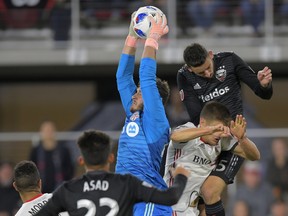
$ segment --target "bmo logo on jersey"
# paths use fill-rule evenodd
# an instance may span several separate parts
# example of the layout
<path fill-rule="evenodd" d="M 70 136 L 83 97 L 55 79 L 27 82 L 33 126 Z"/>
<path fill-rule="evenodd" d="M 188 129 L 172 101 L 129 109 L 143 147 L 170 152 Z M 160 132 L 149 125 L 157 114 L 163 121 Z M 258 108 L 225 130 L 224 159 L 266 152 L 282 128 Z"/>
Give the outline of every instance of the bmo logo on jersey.
<path fill-rule="evenodd" d="M 216 89 L 212 92 L 206 95 L 203 95 L 199 96 L 199 100 L 200 98 L 204 103 L 214 99 L 215 98 L 216 98 L 225 94 L 230 90 L 228 86 L 224 87 L 226 88 L 222 88 L 218 90 L 218 88 L 214 88 Z"/>
<path fill-rule="evenodd" d="M 139 132 L 139 125 L 138 127 L 137 123 L 133 122 L 131 122 L 127 124 L 126 128 L 126 132 L 129 137 L 135 137 Z"/>
<path fill-rule="evenodd" d="M 213 163 L 209 160 L 205 158 L 199 157 L 201 156 L 194 155 L 194 157 L 192 161 L 195 163 L 205 165 Z"/>

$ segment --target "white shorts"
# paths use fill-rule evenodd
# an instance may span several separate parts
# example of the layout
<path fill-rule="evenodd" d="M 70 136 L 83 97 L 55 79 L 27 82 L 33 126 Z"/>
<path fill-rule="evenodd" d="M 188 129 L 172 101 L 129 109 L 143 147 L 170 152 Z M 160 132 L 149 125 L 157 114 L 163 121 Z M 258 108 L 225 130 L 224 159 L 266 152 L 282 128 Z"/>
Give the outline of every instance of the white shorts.
<path fill-rule="evenodd" d="M 187 208 L 184 212 L 182 211 L 173 211 L 173 214 L 171 215 L 176 216 L 198 216 L 199 214 L 199 209 L 198 211 L 197 207 L 191 207 Z"/>

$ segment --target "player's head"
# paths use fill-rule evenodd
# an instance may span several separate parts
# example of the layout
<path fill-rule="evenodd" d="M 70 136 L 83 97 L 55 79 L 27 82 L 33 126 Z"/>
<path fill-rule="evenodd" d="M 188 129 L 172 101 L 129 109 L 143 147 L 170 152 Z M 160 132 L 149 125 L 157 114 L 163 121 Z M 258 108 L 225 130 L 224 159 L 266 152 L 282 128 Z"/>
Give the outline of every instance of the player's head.
<path fill-rule="evenodd" d="M 215 101 L 212 101 L 205 104 L 200 114 L 200 126 L 203 127 L 215 126 L 221 124 L 228 127 L 230 125 L 231 119 L 232 121 L 231 115 L 227 107 L 224 105 L 220 103 Z M 212 145 L 217 144 L 222 135 L 222 131 L 218 131 L 220 132 L 216 132 L 211 135 L 202 136 L 205 141 L 205 142 Z"/>
<path fill-rule="evenodd" d="M 105 165 L 109 162 L 114 162 L 110 160 L 115 158 L 110 158 L 112 154 L 111 153 L 111 147 L 110 143 L 111 143 L 110 137 L 106 134 L 100 131 L 93 130 L 90 130 L 86 131 L 79 137 L 77 142 L 80 149 L 82 155 L 81 159 L 83 159 L 86 166 L 101 166 Z"/>
<path fill-rule="evenodd" d="M 231 121 L 232 120 L 231 115 L 227 107 L 224 105 L 220 103 L 215 101 L 211 101 L 211 102 L 206 103 L 201 111 L 200 115 L 200 119 L 204 119 L 206 122 L 206 124 L 214 124 L 215 122 L 219 122 L 225 126 L 229 126 Z"/>
<path fill-rule="evenodd" d="M 187 46 L 185 50 L 184 49 L 183 57 L 186 64 L 188 68 L 188 70 L 194 73 L 199 76 L 207 78 L 212 78 L 214 73 L 213 54 L 212 50 L 208 52 L 203 46 L 197 43 L 190 44 L 192 45 Z"/>
<path fill-rule="evenodd" d="M 159 78 L 156 79 L 156 83 L 161 99 L 162 97 L 162 102 L 164 106 L 167 104 L 170 94 L 170 88 L 167 81 L 163 80 Z"/>
<path fill-rule="evenodd" d="M 159 92 L 161 99 L 162 97 L 162 102 L 164 106 L 167 104 L 170 94 L 170 88 L 167 82 L 168 81 L 163 80 L 159 78 L 156 78 L 156 82 L 157 88 Z M 132 104 L 129 111 L 134 112 L 139 110 L 143 110 L 144 104 L 142 96 L 142 93 L 139 84 L 136 92 L 132 97 Z"/>
<path fill-rule="evenodd" d="M 13 185 L 16 190 L 20 193 L 39 192 L 41 192 L 41 184 L 40 175 L 38 170 L 34 162 L 25 160 L 20 162 L 15 166 L 14 171 L 14 180 Z"/>

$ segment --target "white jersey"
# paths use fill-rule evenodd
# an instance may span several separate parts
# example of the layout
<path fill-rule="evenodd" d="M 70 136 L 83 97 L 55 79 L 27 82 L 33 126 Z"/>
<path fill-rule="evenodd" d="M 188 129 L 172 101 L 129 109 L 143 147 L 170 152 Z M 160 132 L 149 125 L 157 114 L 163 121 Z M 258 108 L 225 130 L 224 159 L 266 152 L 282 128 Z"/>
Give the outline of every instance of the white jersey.
<path fill-rule="evenodd" d="M 228 138 L 223 138 L 219 141 L 217 145 L 211 146 L 213 145 L 205 144 L 198 136 L 198 138 L 191 140 L 187 142 L 181 142 L 181 143 L 170 141 L 168 148 L 165 169 L 164 179 L 167 185 L 169 186 L 173 183 L 173 179 L 169 171 L 170 167 L 175 167 L 179 164 L 183 164 L 186 169 L 188 169 L 191 173 L 188 179 L 187 184 L 181 197 L 177 204 L 173 206 L 173 210 L 176 211 L 177 215 L 187 215 L 191 216 L 200 214 L 197 209 L 198 199 L 200 192 L 200 188 L 203 183 L 210 173 L 216 166 L 217 158 L 222 151 L 230 150 L 235 147 L 238 141 L 232 137 Z M 176 128 L 176 130 L 181 130 L 191 128 L 196 128 L 194 124 L 189 122 Z"/>
<path fill-rule="evenodd" d="M 24 203 L 23 204 L 16 214 L 15 216 L 32 216 L 36 214 L 48 201 L 52 196 L 52 194 L 50 193 L 44 193 L 39 196 L 35 197 L 35 198 Z M 59 214 L 59 216 L 69 216 L 69 214 L 65 212 L 66 213 L 62 212 L 64 213 Z"/>

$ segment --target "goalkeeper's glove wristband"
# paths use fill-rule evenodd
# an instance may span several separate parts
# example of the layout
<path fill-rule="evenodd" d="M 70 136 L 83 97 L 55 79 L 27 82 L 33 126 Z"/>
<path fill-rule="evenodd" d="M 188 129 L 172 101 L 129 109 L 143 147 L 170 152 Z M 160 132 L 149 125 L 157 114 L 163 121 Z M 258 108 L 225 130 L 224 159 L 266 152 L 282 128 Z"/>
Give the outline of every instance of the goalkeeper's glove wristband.
<path fill-rule="evenodd" d="M 157 40 L 153 38 L 147 38 L 145 44 L 145 46 L 149 46 L 154 48 L 154 49 L 158 50 L 159 44 L 158 45 L 158 40 Z"/>
<path fill-rule="evenodd" d="M 137 42 L 138 40 L 139 39 L 130 35 L 129 35 L 126 37 L 125 44 L 126 45 L 130 47 L 136 48 Z"/>

